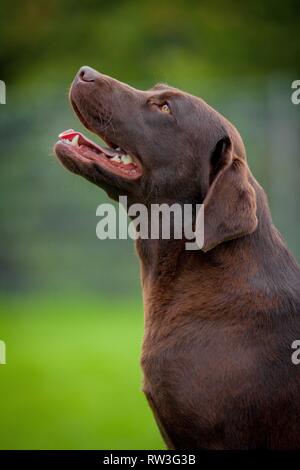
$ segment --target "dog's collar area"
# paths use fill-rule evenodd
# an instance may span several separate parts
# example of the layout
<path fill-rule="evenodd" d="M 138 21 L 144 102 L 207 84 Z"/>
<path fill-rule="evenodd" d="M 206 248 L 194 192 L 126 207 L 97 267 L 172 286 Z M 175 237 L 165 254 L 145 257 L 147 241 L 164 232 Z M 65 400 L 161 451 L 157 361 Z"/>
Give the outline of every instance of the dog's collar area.
<path fill-rule="evenodd" d="M 134 161 L 133 157 L 117 146 L 105 147 L 95 143 L 86 137 L 80 132 L 74 131 L 72 128 L 59 134 L 59 142 L 71 146 L 70 149 L 74 150 L 75 154 L 78 153 L 83 157 L 89 159 L 93 158 L 94 159 L 98 157 L 97 162 L 99 159 L 99 164 L 104 163 L 103 158 L 109 164 L 111 171 L 116 172 L 121 176 L 134 177 L 141 175 L 141 169 Z"/>

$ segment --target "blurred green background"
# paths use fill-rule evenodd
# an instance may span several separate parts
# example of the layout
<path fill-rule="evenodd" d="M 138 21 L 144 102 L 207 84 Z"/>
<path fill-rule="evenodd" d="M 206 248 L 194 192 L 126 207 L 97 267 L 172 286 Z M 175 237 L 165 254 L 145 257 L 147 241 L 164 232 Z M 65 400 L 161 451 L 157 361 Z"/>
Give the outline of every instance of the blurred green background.
<path fill-rule="evenodd" d="M 100 241 L 96 239 L 96 207 L 107 198 L 101 190 L 65 171 L 51 154 L 58 132 L 69 128 L 84 130 L 69 108 L 67 96 L 68 87 L 79 67 L 86 64 L 137 87 L 148 88 L 158 81 L 165 81 L 202 97 L 224 114 L 238 127 L 245 141 L 250 167 L 267 192 L 275 221 L 299 261 L 299 188 L 300 108 L 291 103 L 291 82 L 300 78 L 300 16 L 298 2 L 294 1 L 171 1 L 77 1 L 73 0 L 15 1 L 2 0 L 0 22 L 0 77 L 7 85 L 7 105 L 0 105 L 1 198 L 0 293 L 0 338 L 7 344 L 7 364 L 0 367 L 0 448 L 121 449 L 160 449 L 163 444 L 141 391 L 139 357 L 143 326 L 143 318 L 137 258 L 131 241 Z"/>

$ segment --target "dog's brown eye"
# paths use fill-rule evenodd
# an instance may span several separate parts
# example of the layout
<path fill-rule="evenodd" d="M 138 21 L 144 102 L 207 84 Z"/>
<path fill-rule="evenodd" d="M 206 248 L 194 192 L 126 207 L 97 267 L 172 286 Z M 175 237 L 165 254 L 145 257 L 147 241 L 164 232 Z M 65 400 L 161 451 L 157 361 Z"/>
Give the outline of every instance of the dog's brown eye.
<path fill-rule="evenodd" d="M 160 108 L 162 112 L 169 113 L 170 115 L 171 111 L 169 105 L 166 103 L 165 103 L 161 106 L 160 107 Z"/>

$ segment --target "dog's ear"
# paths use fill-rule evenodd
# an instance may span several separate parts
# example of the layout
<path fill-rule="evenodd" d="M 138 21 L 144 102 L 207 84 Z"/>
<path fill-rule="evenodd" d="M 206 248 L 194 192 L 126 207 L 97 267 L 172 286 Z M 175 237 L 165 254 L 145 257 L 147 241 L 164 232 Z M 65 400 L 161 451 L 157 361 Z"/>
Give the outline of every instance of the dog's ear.
<path fill-rule="evenodd" d="M 231 141 L 228 136 L 219 141 L 211 158 L 211 167 L 210 186 L 204 201 L 204 243 L 202 250 L 206 252 L 223 242 L 234 239 L 253 232 L 256 229 L 258 222 L 256 215 L 256 194 L 253 187 L 249 181 L 249 172 L 245 161 L 234 155 Z"/>

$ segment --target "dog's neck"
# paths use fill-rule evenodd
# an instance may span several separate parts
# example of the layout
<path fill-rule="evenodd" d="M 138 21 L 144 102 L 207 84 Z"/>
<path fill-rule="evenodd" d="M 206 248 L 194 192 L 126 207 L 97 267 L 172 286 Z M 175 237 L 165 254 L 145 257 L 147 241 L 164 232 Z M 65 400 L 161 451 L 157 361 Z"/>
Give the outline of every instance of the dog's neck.
<path fill-rule="evenodd" d="M 228 242 L 223 243 L 207 253 L 200 251 L 186 251 L 184 240 L 137 240 L 137 251 L 141 261 L 141 273 L 144 299 L 146 335 L 150 334 L 152 342 L 155 336 L 166 335 L 176 320 L 177 327 L 186 321 L 187 315 L 196 315 L 201 320 L 223 318 L 227 316 L 239 318 L 242 314 L 241 310 L 243 304 L 247 299 L 254 310 L 260 308 L 263 297 L 266 310 L 277 310 L 278 288 L 290 296 L 293 285 L 299 281 L 299 269 L 273 224 L 264 192 L 256 183 L 258 227 L 254 233 Z M 223 301 L 230 295 L 233 300 L 231 310 L 227 312 Z M 280 275 L 284 267 L 285 279 Z M 256 309 L 256 298 L 260 300 Z"/>

